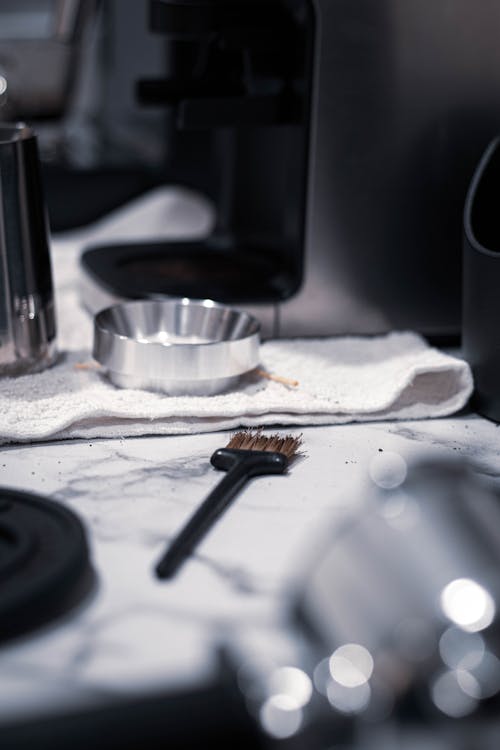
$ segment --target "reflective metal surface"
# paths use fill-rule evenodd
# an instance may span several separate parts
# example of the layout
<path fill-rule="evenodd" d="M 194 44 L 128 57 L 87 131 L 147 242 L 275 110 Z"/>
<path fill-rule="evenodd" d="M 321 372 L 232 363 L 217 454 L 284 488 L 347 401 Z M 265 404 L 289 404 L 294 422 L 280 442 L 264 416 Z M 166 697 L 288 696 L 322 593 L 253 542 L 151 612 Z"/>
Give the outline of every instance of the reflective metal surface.
<path fill-rule="evenodd" d="M 311 546 L 310 565 L 302 558 L 302 582 L 292 587 L 288 629 L 234 643 L 233 656 L 238 685 L 251 715 L 271 742 L 278 739 L 287 750 L 324 750 L 335 747 L 357 750 L 412 750 L 431 746 L 437 750 L 488 750 L 498 746 L 498 709 L 500 705 L 500 510 L 498 489 L 462 462 L 428 460 L 409 466 L 399 454 L 384 451 L 375 455 L 370 465 L 366 502 L 333 521 L 322 543 Z"/>
<path fill-rule="evenodd" d="M 495 0 L 474 3 L 469 0 L 401 2 L 397 0 L 313 0 L 317 16 L 317 29 L 308 227 L 303 282 L 299 292 L 281 305 L 280 336 L 327 335 L 355 333 L 377 333 L 395 328 L 411 328 L 431 336 L 453 335 L 460 331 L 462 212 L 469 179 L 486 145 L 500 130 L 500 47 L 498 43 L 500 4 Z"/>
<path fill-rule="evenodd" d="M 109 379 L 119 387 L 146 389 L 160 391 L 173 395 L 213 395 L 236 385 L 240 376 L 256 367 L 259 361 L 259 324 L 256 319 L 246 313 L 215 303 L 210 300 L 196 301 L 185 298 L 180 300 L 131 302 L 110 307 L 97 314 L 94 320 L 94 341 L 93 356 L 106 369 Z"/>
<path fill-rule="evenodd" d="M 41 370 L 52 363 L 55 353 L 55 323 L 52 278 L 49 250 L 49 236 L 40 173 L 36 137 L 31 129 L 23 123 L 8 125 L 0 125 L 0 375 L 13 375 Z"/>
<path fill-rule="evenodd" d="M 78 284 L 80 301 L 93 317 L 105 308 L 127 302 L 127 298 L 119 296 L 112 292 L 89 274 L 84 267 L 80 264 Z M 257 318 L 260 324 L 261 339 L 275 338 L 279 336 L 279 305 L 258 306 L 254 305 L 246 305 L 245 310 L 249 315 Z M 155 295 L 155 299 L 159 299 L 161 295 Z"/>

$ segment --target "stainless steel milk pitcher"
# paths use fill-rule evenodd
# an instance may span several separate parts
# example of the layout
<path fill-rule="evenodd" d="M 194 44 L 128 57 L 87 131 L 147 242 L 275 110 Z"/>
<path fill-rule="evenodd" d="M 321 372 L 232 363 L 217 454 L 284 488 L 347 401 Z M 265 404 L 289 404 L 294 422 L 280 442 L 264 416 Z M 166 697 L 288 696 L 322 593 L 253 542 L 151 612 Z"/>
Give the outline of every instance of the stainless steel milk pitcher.
<path fill-rule="evenodd" d="M 36 136 L 31 128 L 22 123 L 0 125 L 0 375 L 12 376 L 41 370 L 53 363 L 56 352 L 56 329 L 51 265 L 49 251 L 49 231 L 42 185 Z"/>

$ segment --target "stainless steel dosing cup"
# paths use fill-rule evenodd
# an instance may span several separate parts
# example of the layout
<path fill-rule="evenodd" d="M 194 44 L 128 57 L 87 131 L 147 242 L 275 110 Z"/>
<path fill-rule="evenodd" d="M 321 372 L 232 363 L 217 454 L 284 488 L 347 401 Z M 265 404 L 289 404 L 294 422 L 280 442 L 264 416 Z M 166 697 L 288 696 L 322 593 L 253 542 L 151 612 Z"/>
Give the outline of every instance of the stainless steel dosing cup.
<path fill-rule="evenodd" d="M 36 136 L 30 128 L 22 123 L 12 124 L 0 124 L 0 375 L 12 376 L 41 370 L 53 363 L 56 352 L 56 329 L 51 265 L 49 251 L 49 231 L 42 185 Z"/>

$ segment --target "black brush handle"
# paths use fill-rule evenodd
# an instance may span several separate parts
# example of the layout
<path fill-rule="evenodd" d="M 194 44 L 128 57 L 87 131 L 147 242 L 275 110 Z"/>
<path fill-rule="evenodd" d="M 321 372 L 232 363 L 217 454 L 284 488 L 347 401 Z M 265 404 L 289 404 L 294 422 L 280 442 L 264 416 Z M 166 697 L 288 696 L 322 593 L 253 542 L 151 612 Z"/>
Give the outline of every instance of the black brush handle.
<path fill-rule="evenodd" d="M 158 578 L 164 579 L 172 577 L 197 545 L 203 538 L 229 505 L 238 492 L 248 480 L 255 476 L 270 474 L 281 474 L 286 470 L 288 463 L 286 456 L 277 452 L 242 450 L 222 448 L 216 451 L 211 458 L 212 466 L 227 472 L 226 476 L 220 481 L 196 511 L 168 548 L 156 566 L 155 571 Z"/>

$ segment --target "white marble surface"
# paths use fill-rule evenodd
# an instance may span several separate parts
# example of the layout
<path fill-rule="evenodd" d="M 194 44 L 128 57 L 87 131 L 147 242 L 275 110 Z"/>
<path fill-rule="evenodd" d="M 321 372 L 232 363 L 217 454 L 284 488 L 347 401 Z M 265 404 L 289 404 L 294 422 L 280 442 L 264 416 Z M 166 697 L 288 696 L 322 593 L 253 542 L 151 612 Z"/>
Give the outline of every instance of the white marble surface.
<path fill-rule="evenodd" d="M 500 474 L 500 433 L 495 425 L 471 413 L 452 418 L 406 422 L 387 422 L 304 429 L 304 446 L 308 456 L 296 463 L 288 476 L 262 477 L 252 481 L 172 582 L 157 582 L 151 570 L 165 544 L 221 476 L 209 464 L 210 453 L 227 442 L 227 433 L 177 437 L 151 437 L 4 446 L 0 448 L 0 485 L 38 492 L 58 500 L 77 512 L 86 525 L 99 584 L 92 598 L 65 619 L 23 639 L 0 647 L 0 720 L 51 711 L 125 693 L 136 693 L 156 687 L 198 684 L 211 675 L 214 643 L 226 634 L 250 627 L 267 628 L 282 617 L 289 588 L 298 581 L 324 518 L 334 518 L 345 512 L 362 512 L 363 498 L 371 482 L 389 480 L 421 455 L 454 456 L 471 461 L 478 471 L 496 483 Z"/>

